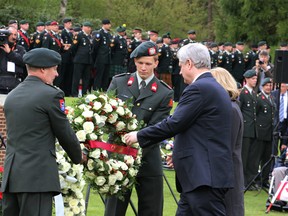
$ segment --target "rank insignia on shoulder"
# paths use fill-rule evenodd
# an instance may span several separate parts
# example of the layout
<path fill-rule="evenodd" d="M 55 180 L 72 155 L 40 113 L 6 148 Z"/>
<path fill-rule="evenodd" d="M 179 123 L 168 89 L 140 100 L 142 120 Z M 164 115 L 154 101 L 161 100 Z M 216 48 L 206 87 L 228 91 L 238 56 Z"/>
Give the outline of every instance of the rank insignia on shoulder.
<path fill-rule="evenodd" d="M 62 112 L 65 112 L 65 100 L 64 99 L 60 99 L 59 101 L 60 109 Z"/>

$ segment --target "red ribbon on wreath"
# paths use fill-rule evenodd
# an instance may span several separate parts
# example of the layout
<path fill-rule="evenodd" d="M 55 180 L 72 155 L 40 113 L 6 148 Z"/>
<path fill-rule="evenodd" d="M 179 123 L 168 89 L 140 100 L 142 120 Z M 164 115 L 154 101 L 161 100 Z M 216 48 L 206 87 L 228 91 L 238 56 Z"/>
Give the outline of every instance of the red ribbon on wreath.
<path fill-rule="evenodd" d="M 137 157 L 138 150 L 129 146 L 120 146 L 116 144 L 109 144 L 104 142 L 96 141 L 89 140 L 88 143 L 91 149 L 92 148 L 100 148 L 106 150 L 110 152 L 113 152 L 121 154 L 129 155 L 135 158 Z"/>
<path fill-rule="evenodd" d="M 0 192 L 0 200 L 4 199 L 3 198 L 3 194 L 4 193 Z M 4 169 L 3 167 L 0 167 L 0 173 L 3 173 Z M 1 181 L 1 183 L 2 183 L 2 182 Z"/>

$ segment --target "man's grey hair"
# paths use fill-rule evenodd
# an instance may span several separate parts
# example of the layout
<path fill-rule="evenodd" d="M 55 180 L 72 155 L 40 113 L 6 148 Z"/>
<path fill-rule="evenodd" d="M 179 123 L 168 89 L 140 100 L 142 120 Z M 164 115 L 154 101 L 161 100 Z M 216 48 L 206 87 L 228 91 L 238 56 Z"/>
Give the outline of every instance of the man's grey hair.
<path fill-rule="evenodd" d="M 202 68 L 206 68 L 210 69 L 211 68 L 211 64 L 210 55 L 207 47 L 199 43 L 191 43 L 184 46 L 178 51 L 177 56 L 180 62 L 180 63 L 184 63 L 188 60 L 190 59 L 193 63 L 195 67 L 199 69 Z"/>

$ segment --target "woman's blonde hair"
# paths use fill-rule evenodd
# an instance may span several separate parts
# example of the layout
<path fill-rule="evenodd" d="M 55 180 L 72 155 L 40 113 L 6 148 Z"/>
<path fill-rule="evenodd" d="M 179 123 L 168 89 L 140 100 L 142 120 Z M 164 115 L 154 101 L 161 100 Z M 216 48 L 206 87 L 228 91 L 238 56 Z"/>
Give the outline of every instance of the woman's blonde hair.
<path fill-rule="evenodd" d="M 231 100 L 235 100 L 238 98 L 239 94 L 239 92 L 237 88 L 237 84 L 235 80 L 231 74 L 225 69 L 220 67 L 218 67 L 211 69 L 212 76 L 216 79 L 216 80 L 228 93 L 231 99 Z"/>

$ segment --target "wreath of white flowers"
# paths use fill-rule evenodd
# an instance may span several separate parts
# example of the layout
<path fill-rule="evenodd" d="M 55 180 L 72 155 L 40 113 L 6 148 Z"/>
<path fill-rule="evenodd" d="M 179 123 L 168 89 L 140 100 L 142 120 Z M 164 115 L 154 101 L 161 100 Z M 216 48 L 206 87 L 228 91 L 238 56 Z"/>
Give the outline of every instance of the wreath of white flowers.
<path fill-rule="evenodd" d="M 92 188 L 101 194 L 107 196 L 114 195 L 121 199 L 126 191 L 132 188 L 141 163 L 141 158 L 142 154 L 138 144 L 131 147 L 126 146 L 124 139 L 124 135 L 131 131 L 139 130 L 143 123 L 139 123 L 131 111 L 132 104 L 127 101 L 125 102 L 117 98 L 112 94 L 108 94 L 96 91 L 82 98 L 78 99 L 73 107 L 67 107 L 66 113 L 72 127 L 75 131 L 77 137 L 81 143 L 83 143 L 88 150 L 87 159 L 87 163 L 84 169 L 84 179 Z"/>

